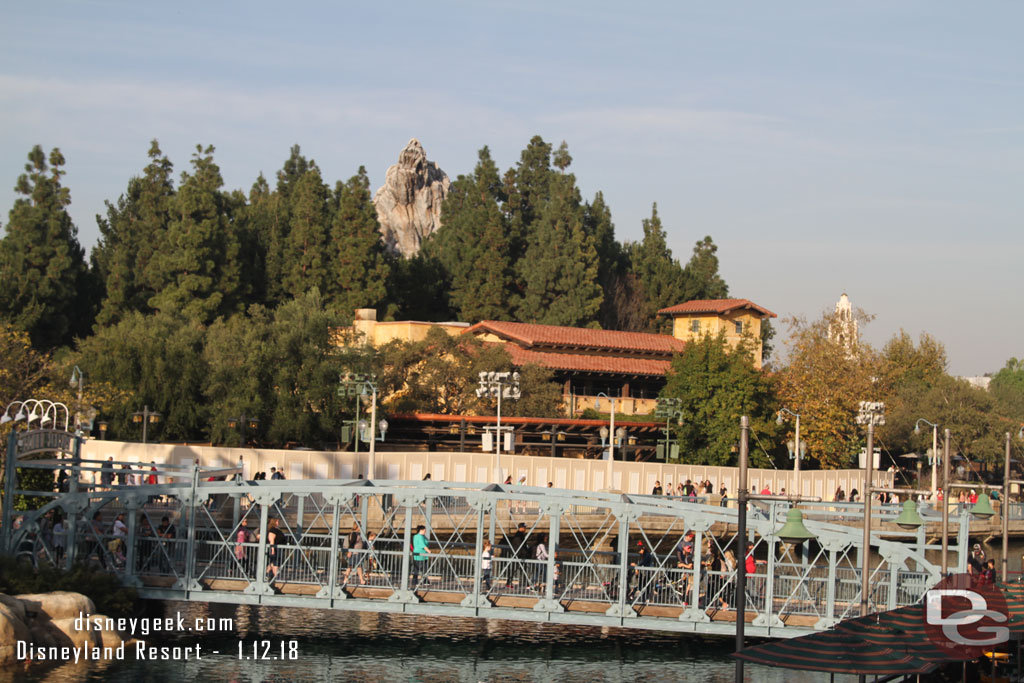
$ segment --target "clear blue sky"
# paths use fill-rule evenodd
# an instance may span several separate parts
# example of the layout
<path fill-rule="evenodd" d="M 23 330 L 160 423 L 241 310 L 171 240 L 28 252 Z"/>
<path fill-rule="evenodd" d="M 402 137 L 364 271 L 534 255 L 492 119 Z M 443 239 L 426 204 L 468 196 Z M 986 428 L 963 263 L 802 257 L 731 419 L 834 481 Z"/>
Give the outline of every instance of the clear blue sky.
<path fill-rule="evenodd" d="M 817 316 L 843 293 L 877 318 L 864 332 L 877 345 L 903 327 L 914 336 L 928 330 L 946 345 L 954 374 L 977 374 L 998 370 L 1010 356 L 1024 356 L 1024 275 L 1021 270 L 1024 161 L 1024 6 L 1018 2 L 860 2 L 614 3 L 517 0 L 513 2 L 346 3 L 86 2 L 6 3 L 0 11 L 0 216 L 5 223 L 17 177 L 32 144 L 61 148 L 66 157 L 73 216 L 87 248 L 99 237 L 94 217 L 145 166 L 149 139 L 156 138 L 181 171 L 196 143 L 213 144 L 228 188 L 248 189 L 260 171 L 272 178 L 296 142 L 321 166 L 331 183 L 366 165 L 375 189 L 411 136 L 453 177 L 472 169 L 478 148 L 488 144 L 502 169 L 512 164 L 533 134 L 569 143 L 579 184 L 586 197 L 602 189 L 612 209 L 619 239 L 639 239 L 641 221 L 656 200 L 674 253 L 685 262 L 696 239 L 713 235 L 732 295 L 751 299 L 783 315 Z"/>

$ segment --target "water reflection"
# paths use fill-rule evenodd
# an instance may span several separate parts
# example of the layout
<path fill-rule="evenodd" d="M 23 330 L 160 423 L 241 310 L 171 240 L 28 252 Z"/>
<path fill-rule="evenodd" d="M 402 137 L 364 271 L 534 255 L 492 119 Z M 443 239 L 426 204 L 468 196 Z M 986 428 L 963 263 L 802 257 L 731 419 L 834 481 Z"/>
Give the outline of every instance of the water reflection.
<path fill-rule="evenodd" d="M 617 629 L 485 620 L 193 603 L 153 603 L 147 616 L 173 615 L 180 611 L 188 624 L 199 617 L 233 618 L 234 632 L 202 635 L 176 633 L 169 641 L 187 645 L 200 643 L 204 651 L 220 650 L 220 654 L 189 662 L 120 662 L 104 666 L 69 666 L 16 679 L 58 683 L 151 681 L 171 683 L 183 680 L 253 682 L 316 681 L 475 683 L 479 681 L 577 683 L 688 681 L 728 682 L 733 680 L 732 640 Z M 279 640 L 298 640 L 299 656 L 296 661 L 238 661 L 238 641 L 248 644 L 255 639 L 268 639 L 276 650 Z M 822 680 L 822 674 L 771 669 L 747 665 L 748 681 L 799 683 Z M 836 677 L 837 681 L 853 681 L 856 677 Z"/>

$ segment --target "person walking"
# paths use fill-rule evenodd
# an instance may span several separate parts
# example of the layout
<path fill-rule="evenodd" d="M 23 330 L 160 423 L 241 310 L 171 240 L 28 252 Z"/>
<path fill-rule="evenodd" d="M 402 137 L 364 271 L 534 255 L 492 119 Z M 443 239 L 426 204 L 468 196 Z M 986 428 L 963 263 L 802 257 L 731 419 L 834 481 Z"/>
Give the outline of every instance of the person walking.
<path fill-rule="evenodd" d="M 245 544 L 250 542 L 251 536 L 245 519 L 243 518 L 240 523 L 236 536 L 235 555 L 236 560 L 241 569 L 244 574 L 248 575 L 247 550 Z"/>
<path fill-rule="evenodd" d="M 535 562 L 534 570 L 534 579 L 535 589 L 539 591 L 542 590 L 545 582 L 544 577 L 546 574 L 546 563 L 549 557 L 546 545 L 546 536 L 543 534 L 539 535 L 533 553 L 533 558 Z"/>
<path fill-rule="evenodd" d="M 280 550 L 278 546 L 283 542 L 283 534 L 279 528 L 280 520 L 276 517 L 269 520 L 268 525 L 266 542 L 267 552 L 267 576 L 270 586 L 275 593 L 279 594 L 283 591 L 275 584 L 279 576 L 280 568 Z"/>
<path fill-rule="evenodd" d="M 413 540 L 413 590 L 416 590 L 420 584 L 420 578 L 422 575 L 422 584 L 429 586 L 430 581 L 427 572 L 427 565 L 428 555 L 432 553 L 428 546 L 429 542 L 426 535 L 426 529 L 424 525 L 418 525 Z"/>
<path fill-rule="evenodd" d="M 490 592 L 492 581 L 492 561 L 493 557 L 491 544 L 489 540 L 484 540 L 481 555 L 481 585 L 486 591 Z"/>

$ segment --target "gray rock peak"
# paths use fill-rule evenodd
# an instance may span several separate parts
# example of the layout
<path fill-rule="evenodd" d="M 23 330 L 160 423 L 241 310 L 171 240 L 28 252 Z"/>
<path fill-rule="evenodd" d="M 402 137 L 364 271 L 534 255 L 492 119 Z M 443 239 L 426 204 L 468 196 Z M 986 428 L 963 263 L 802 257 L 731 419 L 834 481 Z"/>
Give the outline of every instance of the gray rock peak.
<path fill-rule="evenodd" d="M 400 153 L 398 163 L 388 168 L 384 184 L 375 194 L 374 201 L 383 238 L 387 248 L 408 258 L 417 253 L 424 239 L 441 226 L 441 205 L 449 190 L 450 180 L 435 162 L 429 161 L 420 142 L 413 137 Z"/>

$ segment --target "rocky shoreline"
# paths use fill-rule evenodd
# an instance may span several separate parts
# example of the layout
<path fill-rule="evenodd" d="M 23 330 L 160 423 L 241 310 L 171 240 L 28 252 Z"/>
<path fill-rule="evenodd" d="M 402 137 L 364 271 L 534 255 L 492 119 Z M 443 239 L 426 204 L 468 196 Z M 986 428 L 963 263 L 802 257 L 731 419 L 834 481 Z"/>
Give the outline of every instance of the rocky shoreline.
<path fill-rule="evenodd" d="M 107 623 L 107 616 L 95 614 L 95 604 L 86 596 L 76 592 L 57 591 L 48 593 L 9 595 L 0 593 L 0 666 L 19 668 L 64 664 L 69 661 L 99 661 L 113 658 L 115 652 L 123 652 L 132 641 L 124 639 L 119 632 L 100 628 L 82 622 Z"/>

